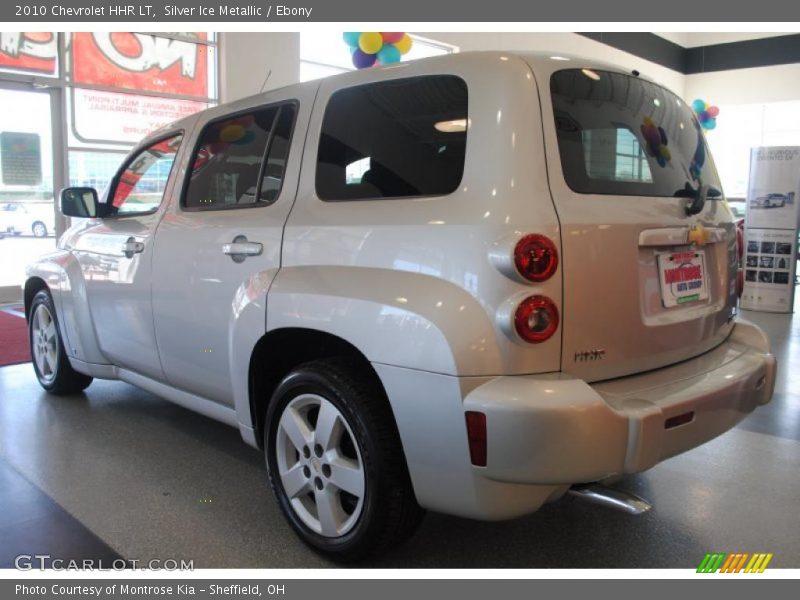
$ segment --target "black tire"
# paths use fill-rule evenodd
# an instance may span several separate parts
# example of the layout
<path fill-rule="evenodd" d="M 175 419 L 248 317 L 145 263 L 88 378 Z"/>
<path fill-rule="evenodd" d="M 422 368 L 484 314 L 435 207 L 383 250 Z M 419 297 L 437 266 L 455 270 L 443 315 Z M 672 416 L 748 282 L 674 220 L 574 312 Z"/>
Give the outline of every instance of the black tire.
<path fill-rule="evenodd" d="M 82 391 L 92 383 L 93 378 L 74 370 L 69 362 L 65 349 L 58 324 L 58 319 L 52 298 L 48 290 L 44 289 L 38 292 L 33 299 L 28 317 L 29 340 L 33 367 L 38 380 L 41 386 L 50 393 L 59 395 L 77 393 Z M 56 355 L 54 372 L 44 374 L 37 363 L 35 344 L 41 343 L 37 336 L 35 323 L 40 305 L 52 316 L 55 333 L 55 347 Z"/>
<path fill-rule="evenodd" d="M 310 362 L 299 366 L 283 379 L 272 396 L 265 419 L 264 444 L 268 475 L 272 489 L 285 516 L 299 537 L 314 550 L 337 562 L 353 562 L 378 553 L 411 537 L 423 518 L 425 512 L 416 502 L 396 425 L 383 389 L 373 374 L 356 362 L 335 358 Z M 278 425 L 284 410 L 292 400 L 304 394 L 318 395 L 333 404 L 344 418 L 356 441 L 363 466 L 365 490 L 361 512 L 351 529 L 339 537 L 324 537 L 307 526 L 295 511 L 284 489 L 278 468 L 276 444 Z"/>

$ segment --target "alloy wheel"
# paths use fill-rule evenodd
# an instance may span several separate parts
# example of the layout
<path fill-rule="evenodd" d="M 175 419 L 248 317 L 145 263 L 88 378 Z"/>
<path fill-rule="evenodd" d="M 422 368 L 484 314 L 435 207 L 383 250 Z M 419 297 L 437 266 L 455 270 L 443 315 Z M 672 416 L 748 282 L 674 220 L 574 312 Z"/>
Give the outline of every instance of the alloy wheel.
<path fill-rule="evenodd" d="M 56 378 L 58 361 L 58 342 L 56 325 L 52 315 L 45 305 L 39 304 L 36 308 L 32 317 L 31 326 L 31 346 L 33 357 L 37 367 L 40 379 L 46 384 L 50 383 Z"/>
<path fill-rule="evenodd" d="M 365 470 L 360 450 L 352 430 L 343 415 L 333 403 L 318 394 L 301 394 L 291 400 L 284 409 L 280 418 L 275 442 L 278 471 L 283 489 L 295 513 L 306 526 L 319 535 L 332 538 L 343 536 L 355 526 L 363 509 L 366 486 Z"/>

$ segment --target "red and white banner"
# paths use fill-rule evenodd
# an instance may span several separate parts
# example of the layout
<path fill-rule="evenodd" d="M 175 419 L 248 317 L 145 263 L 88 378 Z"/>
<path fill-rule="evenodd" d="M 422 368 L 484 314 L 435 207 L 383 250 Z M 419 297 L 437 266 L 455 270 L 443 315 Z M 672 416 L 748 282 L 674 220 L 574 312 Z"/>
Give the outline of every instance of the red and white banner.
<path fill-rule="evenodd" d="M 204 98 L 208 96 L 208 45 L 138 33 L 120 32 L 101 32 L 97 33 L 73 33 L 71 37 L 72 61 L 72 77 L 76 86 L 85 85 L 107 86 L 125 89 L 142 90 Z M 198 41 L 206 39 L 206 33 L 196 33 Z"/>
<path fill-rule="evenodd" d="M 57 64 L 57 38 L 55 33 L 47 32 L 0 32 L 0 69 L 44 74 L 56 76 Z"/>
<path fill-rule="evenodd" d="M 85 141 L 98 141 L 109 140 L 135 143 L 148 134 L 164 125 L 188 115 L 207 108 L 207 103 L 194 101 L 81 89 L 74 89 L 75 132 Z"/>

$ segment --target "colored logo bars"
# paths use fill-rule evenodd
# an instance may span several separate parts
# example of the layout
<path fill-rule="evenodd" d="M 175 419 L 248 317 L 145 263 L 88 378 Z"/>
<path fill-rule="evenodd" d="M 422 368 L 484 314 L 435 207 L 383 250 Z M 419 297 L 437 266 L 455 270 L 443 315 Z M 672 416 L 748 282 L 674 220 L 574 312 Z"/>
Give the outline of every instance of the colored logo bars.
<path fill-rule="evenodd" d="M 773 553 L 733 553 L 729 554 L 723 553 L 706 553 L 696 572 L 699 573 L 737 573 L 741 572 L 748 573 L 763 573 L 773 556 Z"/>

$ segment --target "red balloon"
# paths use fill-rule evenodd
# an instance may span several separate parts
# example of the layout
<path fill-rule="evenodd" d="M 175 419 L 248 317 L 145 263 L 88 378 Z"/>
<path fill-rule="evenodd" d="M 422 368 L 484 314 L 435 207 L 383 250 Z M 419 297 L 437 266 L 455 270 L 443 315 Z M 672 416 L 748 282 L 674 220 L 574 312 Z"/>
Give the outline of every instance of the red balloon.
<path fill-rule="evenodd" d="M 393 44 L 399 42 L 403 38 L 404 34 L 403 32 L 380 32 L 385 44 Z"/>
<path fill-rule="evenodd" d="M 709 106 L 706 110 L 707 114 L 711 117 L 714 118 L 718 116 L 719 112 L 719 108 L 716 106 Z"/>

